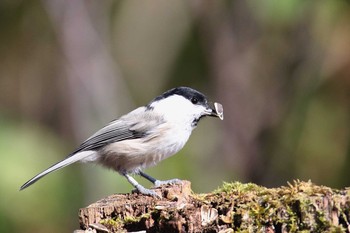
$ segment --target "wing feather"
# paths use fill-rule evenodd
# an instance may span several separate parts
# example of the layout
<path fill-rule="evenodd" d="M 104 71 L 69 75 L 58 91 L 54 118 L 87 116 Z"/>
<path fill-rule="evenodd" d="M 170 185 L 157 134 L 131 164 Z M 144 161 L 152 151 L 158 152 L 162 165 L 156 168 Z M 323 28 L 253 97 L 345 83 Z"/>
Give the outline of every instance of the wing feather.
<path fill-rule="evenodd" d="M 155 129 L 160 125 L 164 123 L 164 119 L 155 114 L 151 111 L 147 111 L 145 107 L 140 107 L 118 119 L 111 122 L 107 125 L 98 131 L 81 144 L 71 155 L 81 151 L 92 150 L 96 150 L 106 145 L 111 143 L 125 140 L 129 140 L 141 138 L 154 132 Z"/>

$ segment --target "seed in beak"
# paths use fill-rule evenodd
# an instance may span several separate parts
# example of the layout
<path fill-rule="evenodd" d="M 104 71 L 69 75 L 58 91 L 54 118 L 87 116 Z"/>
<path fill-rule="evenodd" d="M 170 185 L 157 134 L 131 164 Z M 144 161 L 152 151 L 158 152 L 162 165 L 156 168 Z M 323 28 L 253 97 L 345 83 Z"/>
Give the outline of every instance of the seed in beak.
<path fill-rule="evenodd" d="M 215 110 L 217 114 L 218 117 L 222 120 L 224 119 L 223 110 L 223 106 L 219 103 L 215 102 L 214 104 Z"/>

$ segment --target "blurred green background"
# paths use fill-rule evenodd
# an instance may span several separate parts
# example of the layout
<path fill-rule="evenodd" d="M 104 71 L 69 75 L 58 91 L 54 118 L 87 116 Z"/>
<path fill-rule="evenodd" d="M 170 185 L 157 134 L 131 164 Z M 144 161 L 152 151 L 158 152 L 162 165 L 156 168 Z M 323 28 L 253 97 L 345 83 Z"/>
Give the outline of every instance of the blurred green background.
<path fill-rule="evenodd" d="M 162 162 L 158 167 L 147 169 L 148 173 L 160 179 L 180 178 L 190 180 L 195 192 L 208 192 L 221 185 L 223 181 L 253 182 L 270 187 L 282 185 L 294 179 L 311 180 L 316 183 L 337 188 L 349 186 L 350 140 L 350 1 L 306 1 L 302 0 L 194 1 L 114 1 L 50 0 L 44 1 L 2 0 L 0 4 L 0 175 L 0 232 L 71 232 L 78 227 L 78 209 L 110 194 L 131 192 L 132 187 L 124 178 L 99 166 L 75 164 L 48 176 L 26 190 L 19 192 L 19 187 L 28 179 L 63 158 L 81 142 L 109 121 L 149 101 L 166 90 L 179 85 L 190 86 L 203 92 L 212 100 L 224 104 L 225 120 L 205 119 L 194 132 L 189 142 L 179 154 Z"/>

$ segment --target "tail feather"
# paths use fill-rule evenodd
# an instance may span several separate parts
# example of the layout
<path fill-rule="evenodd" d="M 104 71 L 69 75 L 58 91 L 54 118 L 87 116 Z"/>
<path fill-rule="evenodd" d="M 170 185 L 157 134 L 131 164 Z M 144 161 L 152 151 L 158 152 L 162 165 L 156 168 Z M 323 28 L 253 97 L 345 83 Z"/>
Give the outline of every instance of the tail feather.
<path fill-rule="evenodd" d="M 20 190 L 22 190 L 28 187 L 33 184 L 40 179 L 46 175 L 50 173 L 60 169 L 78 161 L 82 161 L 88 157 L 97 152 L 94 151 L 84 151 L 75 154 L 53 165 L 47 169 L 35 176 L 31 179 L 29 180 L 20 187 Z"/>

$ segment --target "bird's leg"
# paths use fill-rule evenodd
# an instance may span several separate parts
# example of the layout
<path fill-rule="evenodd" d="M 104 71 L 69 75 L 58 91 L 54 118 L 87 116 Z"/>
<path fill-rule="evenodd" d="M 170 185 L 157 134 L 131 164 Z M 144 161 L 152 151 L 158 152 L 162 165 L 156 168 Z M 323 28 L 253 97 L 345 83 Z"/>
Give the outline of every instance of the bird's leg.
<path fill-rule="evenodd" d="M 166 185 L 170 184 L 170 185 L 174 184 L 181 183 L 181 180 L 180 179 L 176 179 L 166 180 L 164 181 L 158 180 L 152 177 L 141 171 L 138 173 L 143 177 L 151 182 L 156 186 L 154 187 L 158 187 L 162 185 Z"/>
<path fill-rule="evenodd" d="M 127 174 L 123 174 L 130 183 L 142 194 L 151 196 L 159 198 L 162 198 L 153 190 L 151 190 L 144 187 L 140 184 L 131 176 Z"/>

